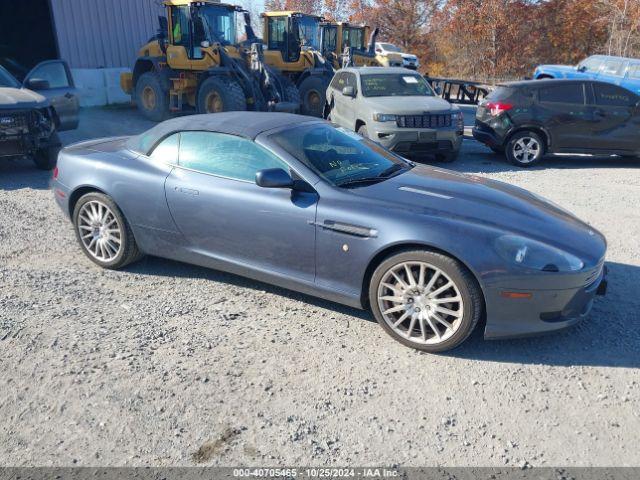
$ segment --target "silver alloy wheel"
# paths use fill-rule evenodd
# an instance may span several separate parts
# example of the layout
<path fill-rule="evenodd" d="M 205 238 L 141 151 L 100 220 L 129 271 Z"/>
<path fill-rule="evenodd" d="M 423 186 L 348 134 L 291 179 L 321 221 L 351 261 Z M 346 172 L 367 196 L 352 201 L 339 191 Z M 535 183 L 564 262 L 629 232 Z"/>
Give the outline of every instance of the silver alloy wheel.
<path fill-rule="evenodd" d="M 398 335 L 412 342 L 430 345 L 442 343 L 451 337 L 459 328 L 462 323 L 464 312 L 463 300 L 458 287 L 453 280 L 440 269 L 426 262 L 408 261 L 394 266 L 385 273 L 378 287 L 377 298 L 379 308 L 386 323 Z"/>
<path fill-rule="evenodd" d="M 541 147 L 539 141 L 532 137 L 525 136 L 516 141 L 513 147 L 513 154 L 517 161 L 524 164 L 533 162 L 537 159 L 541 152 Z"/>
<path fill-rule="evenodd" d="M 122 247 L 123 230 L 114 214 L 108 206 L 101 202 L 96 200 L 91 200 L 83 205 L 79 211 L 77 221 L 79 234 L 84 247 L 89 252 L 91 256 L 101 262 L 109 262 L 116 258 Z"/>

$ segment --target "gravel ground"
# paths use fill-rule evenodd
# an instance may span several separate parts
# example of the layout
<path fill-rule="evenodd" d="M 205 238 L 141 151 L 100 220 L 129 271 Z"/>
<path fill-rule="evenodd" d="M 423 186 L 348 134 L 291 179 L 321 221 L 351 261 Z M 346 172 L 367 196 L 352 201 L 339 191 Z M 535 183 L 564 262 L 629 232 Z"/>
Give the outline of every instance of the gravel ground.
<path fill-rule="evenodd" d="M 609 240 L 610 292 L 598 300 L 589 319 L 566 332 L 531 339 L 486 342 L 478 331 L 459 349 L 447 355 L 419 354 L 390 339 L 366 313 L 222 273 L 150 257 L 120 272 L 104 271 L 89 263 L 76 244 L 71 227 L 58 210 L 47 187 L 49 174 L 36 171 L 28 159 L 0 162 L 0 452 L 1 465 L 261 465 L 425 465 L 640 466 L 640 295 L 640 163 L 606 159 L 553 159 L 532 170 L 515 169 L 472 140 L 466 140 L 461 158 L 451 168 L 516 184 L 554 200 L 603 231 Z M 81 129 L 63 135 L 66 142 L 98 136 L 135 133 L 150 125 L 129 109 L 93 109 L 83 111 Z"/>

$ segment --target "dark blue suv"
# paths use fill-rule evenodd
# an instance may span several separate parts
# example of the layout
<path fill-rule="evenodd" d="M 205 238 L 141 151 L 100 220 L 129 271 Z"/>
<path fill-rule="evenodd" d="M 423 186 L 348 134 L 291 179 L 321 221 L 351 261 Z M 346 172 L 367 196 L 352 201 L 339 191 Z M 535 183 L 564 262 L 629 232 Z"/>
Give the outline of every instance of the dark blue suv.
<path fill-rule="evenodd" d="M 581 62 L 577 66 L 563 65 L 541 65 L 536 68 L 533 75 L 533 79 L 560 79 L 564 78 L 569 79 L 593 79 L 621 86 L 628 89 L 637 94 L 640 94 L 640 59 L 636 59 L 601 55 L 595 55 L 587 58 Z"/>

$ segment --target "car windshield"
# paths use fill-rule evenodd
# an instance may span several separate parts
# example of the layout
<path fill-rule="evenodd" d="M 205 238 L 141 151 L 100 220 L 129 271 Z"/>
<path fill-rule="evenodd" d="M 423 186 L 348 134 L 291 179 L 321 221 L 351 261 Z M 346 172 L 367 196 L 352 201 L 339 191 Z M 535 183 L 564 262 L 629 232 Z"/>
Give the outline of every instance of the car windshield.
<path fill-rule="evenodd" d="M 392 44 L 388 43 L 382 43 L 381 45 L 384 51 L 395 52 L 401 53 L 401 49 L 398 47 Z"/>
<path fill-rule="evenodd" d="M 225 45 L 236 43 L 236 12 L 228 8 L 212 5 L 206 5 L 199 8 L 199 17 L 202 21 L 202 28 L 205 32 L 199 32 L 199 26 L 197 21 L 194 25 L 194 29 L 196 33 L 196 41 L 201 41 L 205 39 L 211 42 L 219 42 Z"/>
<path fill-rule="evenodd" d="M 371 74 L 361 75 L 362 93 L 365 97 L 400 96 L 434 96 L 434 92 L 423 77 L 417 74 Z"/>
<path fill-rule="evenodd" d="M 17 81 L 7 70 L 0 66 L 0 87 L 6 87 L 19 88 L 20 84 Z"/>
<path fill-rule="evenodd" d="M 412 163 L 384 149 L 377 144 L 354 133 L 341 128 L 335 128 L 327 124 L 321 124 L 313 123 L 292 128 L 276 133 L 271 136 L 277 144 L 303 163 L 332 185 L 346 188 L 360 186 L 384 180 L 412 168 Z"/>

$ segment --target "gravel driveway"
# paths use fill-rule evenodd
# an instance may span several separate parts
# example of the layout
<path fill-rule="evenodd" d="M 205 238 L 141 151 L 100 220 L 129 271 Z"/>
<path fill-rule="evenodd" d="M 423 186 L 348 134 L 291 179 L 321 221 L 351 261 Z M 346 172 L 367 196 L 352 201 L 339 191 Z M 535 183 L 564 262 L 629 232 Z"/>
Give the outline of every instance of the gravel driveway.
<path fill-rule="evenodd" d="M 473 140 L 466 140 L 459 160 L 451 168 L 516 184 L 556 201 L 603 231 L 609 242 L 610 291 L 605 298 L 599 298 L 589 319 L 566 332 L 532 339 L 485 342 L 478 330 L 464 346 L 446 355 L 421 354 L 400 345 L 385 334 L 367 313 L 214 271 L 150 257 L 120 272 L 100 270 L 85 258 L 47 188 L 49 174 L 35 170 L 29 160 L 0 161 L 0 463 L 4 465 L 274 465 L 521 465 L 640 465 L 640 162 L 578 158 L 549 160 L 529 171 L 512 167 Z M 130 109 L 93 109 L 82 111 L 80 130 L 64 134 L 64 142 L 99 136 L 136 133 L 150 125 Z"/>

